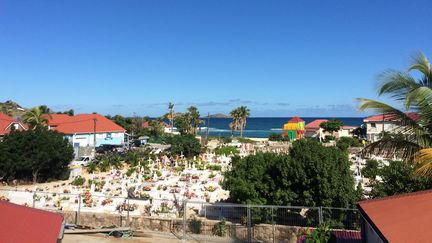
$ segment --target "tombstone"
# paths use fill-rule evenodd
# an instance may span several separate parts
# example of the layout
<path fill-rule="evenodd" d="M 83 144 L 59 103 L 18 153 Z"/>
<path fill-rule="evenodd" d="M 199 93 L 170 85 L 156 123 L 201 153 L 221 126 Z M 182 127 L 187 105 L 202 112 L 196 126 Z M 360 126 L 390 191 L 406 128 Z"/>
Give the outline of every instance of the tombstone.
<path fill-rule="evenodd" d="M 90 193 L 92 193 L 92 195 L 95 191 L 95 184 L 92 183 L 90 187 Z"/>

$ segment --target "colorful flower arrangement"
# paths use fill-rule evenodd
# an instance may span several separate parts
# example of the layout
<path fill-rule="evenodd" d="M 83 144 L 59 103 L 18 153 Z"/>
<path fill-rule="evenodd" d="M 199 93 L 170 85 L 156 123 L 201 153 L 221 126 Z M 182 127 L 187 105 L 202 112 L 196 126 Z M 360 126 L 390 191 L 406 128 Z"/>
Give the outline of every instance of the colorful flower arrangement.
<path fill-rule="evenodd" d="M 104 199 L 101 203 L 102 206 L 104 206 L 112 203 L 114 201 L 110 198 L 106 198 L 108 199 Z"/>

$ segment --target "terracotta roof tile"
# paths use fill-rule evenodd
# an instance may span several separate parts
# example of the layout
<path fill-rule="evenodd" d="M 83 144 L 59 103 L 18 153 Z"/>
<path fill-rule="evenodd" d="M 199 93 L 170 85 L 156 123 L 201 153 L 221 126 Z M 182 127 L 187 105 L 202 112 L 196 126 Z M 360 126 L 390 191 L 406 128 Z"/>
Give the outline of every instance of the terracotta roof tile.
<path fill-rule="evenodd" d="M 320 124 L 323 122 L 327 122 L 329 120 L 323 119 L 319 119 L 315 120 L 311 122 L 306 125 L 305 124 L 305 129 L 316 129 L 316 130 L 320 128 Z"/>
<path fill-rule="evenodd" d="M 60 232 L 63 220 L 63 215 L 32 208 L 10 203 L 5 201 L 0 201 L 0 242 L 56 242 Z"/>
<path fill-rule="evenodd" d="M 125 132 L 125 129 L 118 125 L 114 122 L 103 116 L 98 114 L 79 114 L 74 116 L 70 116 L 63 114 L 52 114 L 50 119 L 48 123 L 52 129 L 65 134 L 86 133 L 94 133 L 94 119 L 96 119 L 96 133 L 109 132 Z"/>
<path fill-rule="evenodd" d="M 363 122 L 371 122 L 387 121 L 396 121 L 398 120 L 397 116 L 393 113 L 388 113 L 386 114 L 382 114 L 371 116 L 364 118 Z M 414 112 L 409 112 L 405 113 L 407 116 L 414 120 L 418 120 L 420 117 L 418 113 Z"/>
<path fill-rule="evenodd" d="M 432 232 L 430 229 L 432 225 L 432 212 L 430 209 L 432 205 L 432 190 L 428 190 L 418 192 L 370 200 L 362 201 L 359 204 L 360 211 L 366 215 L 378 229 L 385 238 L 390 242 L 428 242 L 432 237 Z"/>

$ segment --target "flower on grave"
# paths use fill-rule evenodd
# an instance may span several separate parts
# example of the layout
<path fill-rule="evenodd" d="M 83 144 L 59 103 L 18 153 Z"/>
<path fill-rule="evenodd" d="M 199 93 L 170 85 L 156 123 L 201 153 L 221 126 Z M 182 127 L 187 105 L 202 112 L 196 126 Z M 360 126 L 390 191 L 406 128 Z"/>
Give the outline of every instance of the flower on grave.
<path fill-rule="evenodd" d="M 64 188 L 63 193 L 70 193 L 70 190 L 66 189 L 65 190 Z"/>
<path fill-rule="evenodd" d="M 107 205 L 113 202 L 114 201 L 110 198 L 106 198 L 108 199 L 104 199 L 101 204 L 103 206 Z"/>

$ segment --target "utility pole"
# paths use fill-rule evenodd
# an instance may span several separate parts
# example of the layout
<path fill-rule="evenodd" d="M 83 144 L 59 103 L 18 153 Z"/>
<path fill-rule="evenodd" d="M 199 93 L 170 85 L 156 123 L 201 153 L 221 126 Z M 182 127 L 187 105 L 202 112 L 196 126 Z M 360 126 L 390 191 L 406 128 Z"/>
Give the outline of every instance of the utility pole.
<path fill-rule="evenodd" d="M 95 118 L 93 118 L 94 133 L 94 149 L 96 152 L 96 123 L 97 119 Z"/>

